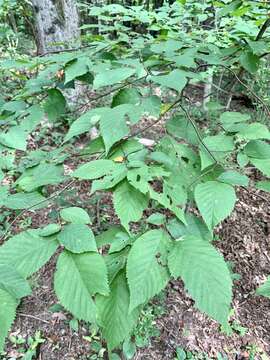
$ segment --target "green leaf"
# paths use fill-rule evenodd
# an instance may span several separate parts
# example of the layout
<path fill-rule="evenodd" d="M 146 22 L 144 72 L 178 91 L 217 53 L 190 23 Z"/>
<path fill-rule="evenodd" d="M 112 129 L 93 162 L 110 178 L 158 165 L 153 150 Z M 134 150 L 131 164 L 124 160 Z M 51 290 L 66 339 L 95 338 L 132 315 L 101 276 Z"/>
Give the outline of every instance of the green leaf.
<path fill-rule="evenodd" d="M 203 139 L 204 144 L 211 153 L 215 158 L 216 160 L 221 161 L 231 152 L 234 150 L 234 144 L 233 137 L 231 136 L 221 135 L 218 135 L 214 136 L 208 136 Z M 201 170 L 203 170 L 214 163 L 214 160 L 210 155 L 208 151 L 206 151 L 205 147 L 201 145 L 200 155 L 201 161 Z"/>
<path fill-rule="evenodd" d="M 103 114 L 108 112 L 109 108 L 102 107 L 104 108 L 99 108 L 93 109 L 85 113 L 73 122 L 68 132 L 65 137 L 64 141 L 66 142 L 70 140 L 72 138 L 83 133 L 89 132 L 92 127 L 98 122 Z"/>
<path fill-rule="evenodd" d="M 146 194 L 149 190 L 149 186 L 148 182 L 153 179 L 149 173 L 149 170 L 147 166 L 143 165 L 142 167 L 138 168 L 130 169 L 127 174 L 127 178 L 129 183 L 135 188 L 144 194 Z"/>
<path fill-rule="evenodd" d="M 121 89 L 113 98 L 112 103 L 112 107 L 115 107 L 122 104 L 128 104 L 137 105 L 139 104 L 141 99 L 141 95 L 137 89 L 133 88 L 128 88 L 124 89 Z"/>
<path fill-rule="evenodd" d="M 129 339 L 127 341 L 126 339 L 123 345 L 123 353 L 127 360 L 132 359 L 133 359 L 136 353 L 136 344 Z"/>
<path fill-rule="evenodd" d="M 227 184 L 222 183 L 215 181 L 209 181 L 202 184 L 198 184 L 195 189 L 195 197 L 196 203 L 202 216 L 210 231 L 212 231 L 214 227 L 228 216 L 229 216 L 233 209 L 236 201 L 236 196 L 233 187 Z"/>
<path fill-rule="evenodd" d="M 224 6 L 222 2 L 223 7 L 218 11 L 218 16 L 220 17 L 224 17 L 228 15 L 232 12 L 238 9 L 242 4 L 242 0 L 235 0 L 228 3 L 229 4 L 224 4 Z"/>
<path fill-rule="evenodd" d="M 29 111 L 29 115 L 26 116 L 21 123 L 20 126 L 23 130 L 27 132 L 27 134 L 28 134 L 36 129 L 37 126 L 41 121 L 44 117 L 44 110 L 39 106 L 41 105 L 32 105 L 31 107 L 27 109 Z"/>
<path fill-rule="evenodd" d="M 127 276 L 130 292 L 130 311 L 134 310 L 138 306 L 145 303 L 162 290 L 166 285 L 169 279 L 167 269 L 158 263 L 157 255 L 160 251 L 161 246 L 164 241 L 166 241 L 166 236 L 164 232 L 160 230 L 152 230 L 147 232 L 138 238 L 133 245 L 129 253 L 127 263 Z"/>
<path fill-rule="evenodd" d="M 13 267 L 24 277 L 28 277 L 40 269 L 51 257 L 56 251 L 58 246 L 58 242 L 53 238 L 45 238 L 38 236 L 39 231 L 29 230 L 16 235 L 3 244 L 0 248 L 0 264 L 9 265 Z"/>
<path fill-rule="evenodd" d="M 68 250 L 74 253 L 81 253 L 89 251 L 97 252 L 97 248 L 94 235 L 91 229 L 87 225 L 75 223 L 73 223 L 64 226 L 62 230 L 57 236 L 57 238 L 62 245 Z"/>
<path fill-rule="evenodd" d="M 173 237 L 173 238 L 178 239 L 184 236 L 189 235 L 193 235 L 202 239 L 206 241 L 212 241 L 213 237 L 212 233 L 209 230 L 205 224 L 201 219 L 196 216 L 192 214 L 186 214 L 185 219 L 186 217 L 186 225 L 179 221 L 180 220 L 174 219 L 170 220 L 167 225 L 167 228 L 169 232 Z"/>
<path fill-rule="evenodd" d="M 248 114 L 232 111 L 228 111 L 223 113 L 222 113 L 220 117 L 220 122 L 224 125 L 230 125 L 235 123 L 244 122 L 245 122 L 250 119 L 250 115 Z"/>
<path fill-rule="evenodd" d="M 102 333 L 108 344 L 108 348 L 111 350 L 119 346 L 122 341 L 128 338 L 138 318 L 138 310 L 135 310 L 129 313 L 129 306 L 130 296 L 124 271 L 123 271 L 116 276 L 111 285 L 111 292 L 109 296 L 105 297 L 97 296 L 97 306 L 102 328 Z"/>
<path fill-rule="evenodd" d="M 9 128 L 9 130 L 5 133 L 0 133 L 0 143 L 5 146 L 15 149 L 23 151 L 26 151 L 27 143 L 28 132 L 24 130 L 22 126 L 13 126 Z"/>
<path fill-rule="evenodd" d="M 241 168 L 246 166 L 249 162 L 249 159 L 247 155 L 243 152 L 239 152 L 237 155 L 237 162 Z"/>
<path fill-rule="evenodd" d="M 246 140 L 247 140 L 268 139 L 269 141 L 270 137 L 270 133 L 266 125 L 260 123 L 256 123 L 256 122 L 243 127 L 245 128 L 239 132 L 238 133 L 237 135 Z"/>
<path fill-rule="evenodd" d="M 97 292 L 101 291 L 102 294 L 108 293 L 106 270 L 105 266 L 100 255 L 88 253 L 78 255 L 69 253 L 68 251 L 64 251 L 60 256 L 57 262 L 57 269 L 55 274 L 54 283 L 55 292 L 61 304 L 77 318 L 77 319 L 89 322 L 96 322 L 96 307 L 91 297 L 93 295 Z"/>
<path fill-rule="evenodd" d="M 170 134 L 177 137 L 181 139 L 183 139 L 190 143 L 190 144 L 197 145 L 199 140 L 196 132 L 190 121 L 183 116 L 177 115 L 176 115 L 166 122 L 166 128 L 169 133 Z"/>
<path fill-rule="evenodd" d="M 150 190 L 149 194 L 151 199 L 153 199 L 158 202 L 158 204 L 162 205 L 165 209 L 169 209 L 171 211 L 176 215 L 178 219 L 184 223 L 186 223 L 185 216 L 183 209 L 177 206 L 174 202 L 172 198 L 167 194 L 163 193 L 159 193 L 150 188 Z"/>
<path fill-rule="evenodd" d="M 14 297 L 7 292 L 1 289 L 0 290 L 0 325 L 1 323 L 0 330 L 0 352 L 1 354 L 4 349 L 4 342 L 9 330 L 11 327 L 16 315 L 17 301 Z"/>
<path fill-rule="evenodd" d="M 30 192 L 37 189 L 42 186 L 48 185 L 52 185 L 57 184 L 65 179 L 64 174 L 64 170 L 62 165 L 58 165 L 42 163 L 37 166 L 28 169 L 19 177 L 15 183 L 17 185 L 26 192 Z M 42 174 L 42 176 L 39 175 Z"/>
<path fill-rule="evenodd" d="M 229 270 L 223 258 L 210 243 L 194 236 L 186 236 L 183 240 L 175 243 L 169 255 L 169 268 L 173 277 L 178 278 L 179 276 L 183 279 L 185 286 L 189 293 L 195 301 L 195 306 L 225 326 L 227 323 L 230 309 L 230 305 L 232 298 L 232 282 Z"/>
<path fill-rule="evenodd" d="M 66 222 L 70 222 L 74 224 L 91 224 L 91 222 L 90 218 L 88 214 L 84 209 L 77 207 L 70 207 L 68 208 L 63 209 L 60 211 L 60 215 L 64 221 L 65 220 Z"/>
<path fill-rule="evenodd" d="M 39 234 L 40 236 L 44 236 L 45 237 L 50 236 L 57 233 L 61 230 L 61 225 L 57 224 L 50 224 L 44 227 L 45 228 L 40 229 Z"/>
<path fill-rule="evenodd" d="M 248 186 L 249 182 L 249 178 L 245 175 L 241 174 L 236 171 L 231 170 L 227 170 L 229 171 L 226 171 L 219 176 L 217 180 L 231 185 Z"/>
<path fill-rule="evenodd" d="M 252 140 L 245 146 L 244 151 L 247 156 L 251 158 L 262 159 L 270 159 L 270 144 L 260 140 Z"/>
<path fill-rule="evenodd" d="M 89 71 L 89 65 L 91 64 L 88 58 L 86 57 L 79 57 L 66 65 L 65 68 L 65 84 L 66 84 L 78 77 L 79 77 L 85 74 Z"/>
<path fill-rule="evenodd" d="M 124 68 L 104 70 L 96 75 L 94 81 L 93 85 L 94 89 L 98 89 L 101 87 L 113 85 L 121 82 L 127 79 L 133 75 L 135 74 L 136 70 L 131 68 L 123 67 Z"/>
<path fill-rule="evenodd" d="M 96 179 L 101 177 L 105 175 L 111 175 L 115 170 L 119 168 L 119 164 L 118 164 L 111 160 L 95 160 L 88 163 L 82 165 L 73 172 L 73 176 L 81 179 L 90 180 Z"/>
<path fill-rule="evenodd" d="M 59 118 L 59 117 L 65 113 L 66 107 L 66 102 L 65 98 L 59 89 L 49 89 L 48 92 L 48 97 L 44 105 L 44 109 L 47 114 L 49 121 L 53 122 Z"/>
<path fill-rule="evenodd" d="M 90 142 L 80 153 L 82 155 L 90 155 L 105 152 L 105 148 L 104 143 L 101 136 L 99 136 L 99 137 L 92 140 Z"/>
<path fill-rule="evenodd" d="M 5 201 L 5 205 L 7 208 L 16 210 L 32 208 L 35 209 L 46 206 L 46 198 L 43 197 L 40 193 L 36 192 L 31 192 L 33 193 L 18 193 L 10 195 L 9 195 Z"/>
<path fill-rule="evenodd" d="M 130 185 L 126 180 L 118 184 L 113 194 L 113 198 L 114 208 L 117 215 L 120 219 L 121 223 L 128 232 L 129 230 L 129 222 L 134 222 L 139 221 L 142 216 L 144 210 L 148 204 L 148 198 L 141 193 Z"/>
<path fill-rule="evenodd" d="M 246 70 L 252 74 L 256 73 L 260 65 L 260 57 L 249 51 L 247 51 L 242 53 L 239 59 L 240 63 L 243 67 Z"/>
<path fill-rule="evenodd" d="M 96 242 L 99 248 L 105 245 L 109 245 L 113 243 L 115 241 L 117 234 L 121 233 L 123 232 L 123 228 L 120 226 L 111 226 L 108 230 L 104 231 L 103 232 L 96 236 Z"/>
<path fill-rule="evenodd" d="M 172 71 L 167 75 L 153 76 L 152 75 L 151 80 L 160 85 L 171 88 L 179 92 L 183 90 L 187 83 L 187 78 L 184 76 L 183 71 L 177 69 Z"/>
<path fill-rule="evenodd" d="M 91 187 L 91 194 L 99 190 L 105 190 L 113 188 L 115 186 L 122 181 L 126 177 L 127 173 L 127 169 L 126 165 L 122 164 L 120 165 L 119 163 L 119 167 L 116 168 L 111 174 L 112 175 L 108 175 L 103 178 L 98 180 L 94 180 Z"/>
<path fill-rule="evenodd" d="M 27 296 L 31 294 L 31 289 L 27 281 L 18 273 L 16 269 L 9 265 L 0 265 L 0 289 L 7 291 L 12 296 L 17 299 Z"/>
<path fill-rule="evenodd" d="M 269 276 L 264 284 L 259 287 L 256 291 L 257 294 L 260 295 L 270 298 L 270 276 Z"/>
<path fill-rule="evenodd" d="M 113 144 L 125 137 L 129 133 L 129 129 L 127 126 L 125 117 L 126 113 L 125 105 L 121 105 L 114 108 L 109 112 L 107 116 L 103 116 L 100 121 L 100 130 L 105 146 L 107 154 Z"/>
<path fill-rule="evenodd" d="M 166 220 L 166 216 L 163 214 L 159 213 L 155 213 L 151 215 L 147 218 L 147 222 L 150 224 L 157 225 L 161 225 L 165 224 Z"/>
<path fill-rule="evenodd" d="M 265 192 L 270 192 L 270 181 L 258 181 L 256 184 L 256 188 L 260 190 L 267 191 Z"/>
<path fill-rule="evenodd" d="M 251 157 L 251 163 L 265 175 L 269 177 L 270 177 L 270 159 L 252 159 Z"/>

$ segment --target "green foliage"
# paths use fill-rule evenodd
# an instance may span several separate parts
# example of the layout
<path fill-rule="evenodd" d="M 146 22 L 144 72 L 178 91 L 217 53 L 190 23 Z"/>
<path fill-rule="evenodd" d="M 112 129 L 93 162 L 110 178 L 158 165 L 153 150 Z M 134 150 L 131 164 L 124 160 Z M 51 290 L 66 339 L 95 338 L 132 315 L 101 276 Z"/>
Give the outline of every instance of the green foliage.
<path fill-rule="evenodd" d="M 194 300 L 197 307 L 202 311 L 207 313 L 222 324 L 227 324 L 232 297 L 232 282 L 229 270 L 223 258 L 208 241 L 192 236 L 187 236 L 175 243 L 169 255 L 169 268 L 172 275 L 176 278 L 181 277 L 183 280 L 186 288 Z"/>
<path fill-rule="evenodd" d="M 196 202 L 199 209 L 203 218 L 207 225 L 210 231 L 219 223 L 223 220 L 230 214 L 233 209 L 235 204 L 236 198 L 234 190 L 232 186 L 215 181 L 209 181 L 202 184 L 197 185 L 194 192 Z"/>
<path fill-rule="evenodd" d="M 41 268 L 53 255 L 58 256 L 54 280 L 55 292 L 62 306 L 76 318 L 99 326 L 110 351 L 124 343 L 124 351 L 129 359 L 134 352 L 134 343 L 129 341 L 144 305 L 166 287 L 171 278 L 181 278 L 196 307 L 223 325 L 227 324 L 232 298 L 232 279 L 226 262 L 213 245 L 215 227 L 231 214 L 237 200 L 235 188 L 253 185 L 254 179 L 247 167 L 256 167 L 265 177 L 270 177 L 270 135 L 268 125 L 259 123 L 252 112 L 225 111 L 227 90 L 208 103 L 207 109 L 194 108 L 190 111 L 192 99 L 186 99 L 189 90 L 208 85 L 211 77 L 213 89 L 237 82 L 238 73 L 245 74 L 238 82 L 241 91 L 249 92 L 255 107 L 259 97 L 245 86 L 246 77 L 256 76 L 262 66 L 264 54 L 269 52 L 269 42 L 262 30 L 267 20 L 265 4 L 237 1 L 216 2 L 213 10 L 211 2 L 178 1 L 171 5 L 166 3 L 157 10 L 135 6 L 125 7 L 119 4 L 92 6 L 88 15 L 98 18 L 96 24 L 83 24 L 84 39 L 90 40 L 81 49 L 32 58 L 25 56 L 1 61 L 1 88 L 11 87 L 0 100 L 0 206 L 4 208 L 3 223 L 5 227 L 7 217 L 17 222 L 15 215 L 24 216 L 16 210 L 37 211 L 53 203 L 54 207 L 48 217 L 53 219 L 52 223 L 35 230 L 20 231 L 12 237 L 13 227 L 7 228 L 1 240 L 0 255 L 0 352 L 15 315 L 15 310 L 21 298 L 29 295 L 31 290 L 26 280 Z M 76 86 L 77 80 L 84 83 L 85 93 L 80 96 L 78 107 L 69 103 L 66 89 Z M 92 220 L 87 211 L 92 200 L 88 196 L 98 198 L 97 213 Z M 269 298 L 269 279 L 256 292 Z M 104 198 L 110 212 L 100 219 L 100 207 Z M 269 181 L 264 178 L 256 187 L 269 192 Z M 89 142 L 89 133 L 95 126 L 99 137 Z M 215 11 L 215 27 L 204 27 Z M 157 123 L 162 126 L 167 130 L 152 131 Z M 87 33 L 92 27 L 97 27 L 98 35 Z M 76 190 L 84 188 L 82 197 Z"/>
<path fill-rule="evenodd" d="M 165 244 L 167 240 L 166 235 L 160 230 L 153 230 L 147 232 L 137 239 L 133 245 L 129 254 L 127 262 L 127 277 L 130 290 L 130 312 L 140 305 L 145 303 L 162 290 L 166 285 L 169 279 L 167 269 L 158 262 L 157 255 L 161 252 L 161 257 L 166 249 L 164 251 Z"/>

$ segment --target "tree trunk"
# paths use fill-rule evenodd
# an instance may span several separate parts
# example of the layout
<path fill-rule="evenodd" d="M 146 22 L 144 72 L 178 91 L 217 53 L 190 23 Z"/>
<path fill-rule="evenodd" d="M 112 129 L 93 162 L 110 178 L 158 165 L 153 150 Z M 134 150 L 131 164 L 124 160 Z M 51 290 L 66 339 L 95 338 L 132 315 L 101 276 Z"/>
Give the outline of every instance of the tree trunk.
<path fill-rule="evenodd" d="M 37 38 L 37 50 L 38 54 L 43 54 L 48 52 L 72 47 L 80 44 L 79 18 L 76 6 L 76 0 L 32 0 L 36 22 Z"/>

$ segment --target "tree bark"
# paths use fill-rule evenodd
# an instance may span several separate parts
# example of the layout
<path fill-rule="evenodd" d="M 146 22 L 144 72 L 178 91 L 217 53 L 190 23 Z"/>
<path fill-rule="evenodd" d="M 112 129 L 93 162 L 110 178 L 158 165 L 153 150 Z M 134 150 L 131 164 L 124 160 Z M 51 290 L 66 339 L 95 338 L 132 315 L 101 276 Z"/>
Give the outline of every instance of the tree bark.
<path fill-rule="evenodd" d="M 80 45 L 79 17 L 75 0 L 32 0 L 32 1 L 36 23 L 37 37 L 37 50 L 38 54 L 43 54 L 51 51 L 64 49 Z"/>

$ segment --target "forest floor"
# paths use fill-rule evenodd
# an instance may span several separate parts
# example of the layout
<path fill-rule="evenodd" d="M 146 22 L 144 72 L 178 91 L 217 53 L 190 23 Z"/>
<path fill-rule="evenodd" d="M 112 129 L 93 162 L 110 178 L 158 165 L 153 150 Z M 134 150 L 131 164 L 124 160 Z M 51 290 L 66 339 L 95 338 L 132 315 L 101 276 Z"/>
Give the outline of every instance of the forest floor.
<path fill-rule="evenodd" d="M 239 188 L 238 193 L 239 199 L 232 215 L 218 227 L 217 235 L 221 240 L 214 242 L 226 259 L 233 264 L 233 272 L 239 275 L 235 281 L 232 319 L 231 324 L 232 329 L 231 334 L 225 334 L 216 322 L 212 321 L 194 308 L 192 299 L 187 296 L 182 281 L 172 281 L 164 292 L 162 298 L 154 299 L 145 316 L 149 316 L 149 311 L 157 314 L 141 321 L 150 321 L 149 330 L 149 343 L 147 347 L 137 349 L 134 360 L 163 360 L 176 359 L 176 349 L 180 347 L 193 353 L 194 359 L 208 359 L 201 354 L 207 354 L 208 358 L 218 359 L 218 353 L 230 359 L 259 359 L 266 360 L 270 354 L 270 300 L 254 295 L 254 291 L 264 279 L 261 274 L 269 274 L 270 254 L 270 195 L 258 190 L 249 192 Z M 72 330 L 70 326 L 70 315 L 56 305 L 57 301 L 53 289 L 53 273 L 55 269 L 55 256 L 31 281 L 34 293 L 22 301 L 8 342 L 6 354 L 1 359 L 20 359 L 27 346 L 20 339 L 26 340 L 33 337 L 38 330 L 43 343 L 37 341 L 37 356 L 33 359 L 44 360 L 74 360 L 103 359 L 96 354 L 102 354 L 102 345 L 98 334 L 91 333 L 85 323 L 80 324 L 78 330 Z M 89 200 L 90 190 L 89 182 L 79 182 L 73 190 L 61 195 L 61 201 L 72 204 L 82 201 L 87 204 L 87 210 L 95 219 L 94 226 L 107 228 L 112 224 L 117 224 L 118 220 L 112 213 L 111 200 L 109 196 Z M 15 234 L 25 219 L 30 216 L 32 220 L 31 227 L 36 228 L 47 224 L 58 205 L 57 203 L 34 213 L 26 213 L 13 230 Z M 163 128 L 159 125 L 145 136 L 150 139 L 153 134 L 162 134 Z M 67 169 L 72 169 L 75 164 L 67 160 L 65 164 Z M 159 329 L 159 334 L 151 337 L 153 327 Z M 260 176 L 254 173 L 255 178 Z"/>

